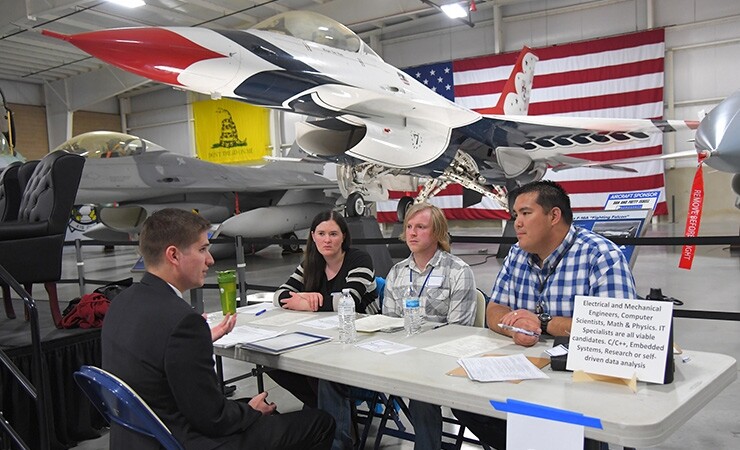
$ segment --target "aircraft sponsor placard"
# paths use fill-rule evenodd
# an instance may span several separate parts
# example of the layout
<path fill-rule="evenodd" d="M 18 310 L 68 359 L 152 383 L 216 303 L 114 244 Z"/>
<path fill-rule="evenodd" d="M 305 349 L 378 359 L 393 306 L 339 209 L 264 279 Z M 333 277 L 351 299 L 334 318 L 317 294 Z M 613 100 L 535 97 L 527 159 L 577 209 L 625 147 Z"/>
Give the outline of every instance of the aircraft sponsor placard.
<path fill-rule="evenodd" d="M 654 210 L 660 196 L 660 191 L 656 190 L 650 191 L 626 192 L 609 194 L 604 209 L 607 210 L 621 210 L 644 209 Z"/>

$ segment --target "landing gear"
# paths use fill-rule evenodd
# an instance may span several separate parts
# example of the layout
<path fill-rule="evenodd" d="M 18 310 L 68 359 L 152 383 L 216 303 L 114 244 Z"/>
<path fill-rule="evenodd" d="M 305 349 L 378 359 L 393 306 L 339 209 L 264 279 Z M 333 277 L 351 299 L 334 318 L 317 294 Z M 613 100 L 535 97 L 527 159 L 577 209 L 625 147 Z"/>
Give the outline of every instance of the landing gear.
<path fill-rule="evenodd" d="M 289 239 L 291 242 L 287 244 L 282 244 L 282 254 L 300 253 L 302 251 L 296 234 L 291 232 L 292 233 L 287 233 L 280 236 L 283 239 Z"/>
<path fill-rule="evenodd" d="M 357 192 L 353 192 L 348 196 L 345 207 L 345 215 L 348 217 L 359 217 L 363 216 L 367 208 L 365 201 L 361 194 Z"/>
<path fill-rule="evenodd" d="M 399 223 L 403 223 L 405 219 L 408 210 L 414 203 L 414 198 L 407 196 L 403 196 L 399 201 L 397 207 L 397 215 Z"/>
<path fill-rule="evenodd" d="M 487 179 L 481 176 L 476 162 L 471 156 L 460 150 L 458 150 L 453 160 L 441 175 L 426 182 L 416 198 L 416 202 L 424 202 L 436 195 L 452 183 L 457 183 L 468 189 L 490 198 L 499 203 L 506 210 L 508 206 L 506 190 L 497 185 L 492 185 L 490 190 L 483 186 Z"/>

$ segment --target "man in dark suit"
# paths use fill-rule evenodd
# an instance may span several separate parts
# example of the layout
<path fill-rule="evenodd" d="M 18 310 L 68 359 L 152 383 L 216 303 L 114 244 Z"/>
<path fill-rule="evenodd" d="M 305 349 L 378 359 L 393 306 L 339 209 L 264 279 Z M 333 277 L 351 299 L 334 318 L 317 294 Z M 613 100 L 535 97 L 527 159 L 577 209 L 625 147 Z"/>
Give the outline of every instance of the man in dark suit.
<path fill-rule="evenodd" d="M 212 341 L 229 332 L 234 326 L 235 316 L 227 318 L 211 331 L 201 315 L 197 314 L 182 297 L 182 292 L 202 286 L 208 269 L 214 262 L 210 254 L 207 233 L 210 223 L 192 212 L 165 208 L 150 216 L 143 225 L 139 246 L 147 271 L 141 280 L 117 296 L 106 316 L 102 332 L 103 367 L 125 381 L 143 398 L 186 449 L 330 449 L 335 427 L 333 419 L 323 411 L 313 409 L 284 414 L 273 414 L 277 406 L 266 402 L 266 391 L 247 401 L 227 400 L 222 393 L 214 369 Z M 159 449 L 158 442 L 112 424 L 110 438 L 110 449 Z"/>

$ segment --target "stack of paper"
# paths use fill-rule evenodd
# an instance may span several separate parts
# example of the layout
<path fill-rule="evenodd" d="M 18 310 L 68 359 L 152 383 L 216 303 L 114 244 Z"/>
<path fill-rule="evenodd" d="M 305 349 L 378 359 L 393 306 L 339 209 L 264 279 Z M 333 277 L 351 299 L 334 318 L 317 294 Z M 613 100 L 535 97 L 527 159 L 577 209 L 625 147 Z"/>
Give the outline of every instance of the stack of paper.
<path fill-rule="evenodd" d="M 356 330 L 359 332 L 375 332 L 387 328 L 403 328 L 404 324 L 404 318 L 386 316 L 381 314 L 373 314 L 356 320 Z"/>
<path fill-rule="evenodd" d="M 522 354 L 494 357 L 462 358 L 457 361 L 465 370 L 471 380 L 483 382 L 503 381 L 533 379 L 549 378 L 546 374 L 539 369 Z"/>
<path fill-rule="evenodd" d="M 225 348 L 231 347 L 235 345 L 252 342 L 276 336 L 284 332 L 284 330 L 280 331 L 262 329 L 244 325 L 236 327 L 228 334 L 222 337 L 213 343 L 214 346 Z"/>

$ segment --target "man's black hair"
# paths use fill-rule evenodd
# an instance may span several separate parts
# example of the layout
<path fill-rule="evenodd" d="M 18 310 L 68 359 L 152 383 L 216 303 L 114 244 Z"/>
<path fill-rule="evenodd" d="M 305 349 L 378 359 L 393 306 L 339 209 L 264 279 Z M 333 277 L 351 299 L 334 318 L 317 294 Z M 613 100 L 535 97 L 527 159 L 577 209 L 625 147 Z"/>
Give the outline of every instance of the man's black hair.
<path fill-rule="evenodd" d="M 527 193 L 538 193 L 536 203 L 540 205 L 547 212 L 551 211 L 553 207 L 559 207 L 563 219 L 566 224 L 570 225 L 574 219 L 569 197 L 565 190 L 558 183 L 548 180 L 540 180 L 523 185 L 512 190 L 508 194 L 508 200 L 509 210 L 513 217 L 513 207 L 516 199 L 519 195 Z"/>

